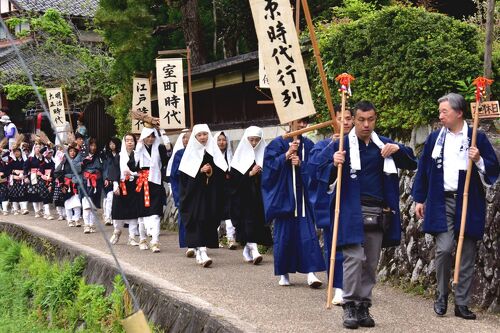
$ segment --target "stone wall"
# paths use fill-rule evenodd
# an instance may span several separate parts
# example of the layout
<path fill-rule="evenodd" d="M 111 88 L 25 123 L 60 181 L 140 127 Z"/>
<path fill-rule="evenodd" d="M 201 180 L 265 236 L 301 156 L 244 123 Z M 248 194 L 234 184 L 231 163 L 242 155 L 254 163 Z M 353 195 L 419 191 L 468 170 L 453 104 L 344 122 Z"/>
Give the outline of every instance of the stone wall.
<path fill-rule="evenodd" d="M 399 247 L 383 250 L 379 267 L 379 278 L 389 280 L 423 293 L 430 296 L 434 295 L 436 279 L 435 274 L 435 264 L 434 260 L 435 246 L 434 238 L 430 235 L 426 235 L 421 232 L 422 220 L 417 220 L 414 211 L 414 204 L 410 194 L 414 176 L 414 172 L 404 172 L 401 178 L 400 185 L 401 199 L 400 204 L 401 210 L 403 237 Z M 485 234 L 482 242 L 480 242 L 476 260 L 475 275 L 473 286 L 473 305 L 492 312 L 500 312 L 500 186 L 499 181 L 487 191 L 487 212 Z M 483 126 L 495 148 L 499 157 L 500 153 L 499 135 L 492 124 L 487 124 Z"/>

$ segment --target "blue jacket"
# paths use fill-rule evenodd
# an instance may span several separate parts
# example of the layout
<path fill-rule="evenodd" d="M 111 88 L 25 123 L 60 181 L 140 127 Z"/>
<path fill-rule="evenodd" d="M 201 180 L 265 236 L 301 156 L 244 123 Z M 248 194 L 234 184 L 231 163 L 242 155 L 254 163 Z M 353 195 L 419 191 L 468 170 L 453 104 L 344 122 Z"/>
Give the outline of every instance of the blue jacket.
<path fill-rule="evenodd" d="M 313 211 L 315 223 L 318 228 L 327 228 L 331 227 L 333 215 L 330 208 L 331 194 L 326 193 L 318 180 L 317 170 L 319 165 L 324 162 L 321 158 L 320 154 L 326 146 L 332 143 L 332 138 L 328 138 L 316 143 L 310 153 L 308 164 L 308 170 L 310 177 L 308 187 L 309 198 L 313 207 Z M 330 155 L 330 161 L 333 159 Z"/>
<path fill-rule="evenodd" d="M 426 203 L 423 229 L 424 233 L 435 234 L 448 231 L 447 224 L 444 190 L 444 175 L 442 165 L 432 158 L 431 154 L 440 131 L 438 130 L 430 134 L 426 141 L 422 154 L 419 160 L 419 166 L 411 192 L 416 203 Z M 482 239 L 484 233 L 486 204 L 484 189 L 480 177 L 478 168 L 473 164 L 470 182 L 468 207 L 466 221 L 465 235 L 477 240 Z M 484 161 L 485 169 L 484 181 L 488 184 L 494 184 L 499 174 L 499 165 L 498 160 L 491 144 L 484 133 L 478 131 L 476 145 Z M 463 199 L 463 193 L 466 175 L 466 170 L 460 170 L 457 193 L 455 216 L 455 233 L 459 234 Z M 468 131 L 469 142 L 472 136 L 472 130 L 469 126 Z"/>
<path fill-rule="evenodd" d="M 364 231 L 361 206 L 360 183 L 355 171 L 350 169 L 349 146 L 349 141 L 346 135 L 344 138 L 344 149 L 346 152 L 346 157 L 344 165 L 342 169 L 342 178 L 338 238 L 338 245 L 342 246 L 356 244 L 362 244 L 364 241 Z M 401 226 L 399 204 L 399 180 L 397 174 L 384 174 L 382 190 L 385 204 L 394 212 L 393 219 L 390 227 L 384 234 L 382 247 L 386 247 L 399 245 L 401 237 Z M 332 162 L 332 156 L 338 149 L 339 145 L 339 141 L 335 141 L 327 146 L 318 156 L 319 162 L 317 172 L 319 184 L 318 190 L 324 191 L 328 191 L 330 183 L 337 178 L 337 169 Z M 412 149 L 398 143 L 399 149 L 396 153 L 392 155 L 397 168 L 413 170 L 418 166 L 414 155 Z M 380 140 L 384 143 L 396 143 L 388 138 L 379 136 Z M 335 193 L 333 193 L 331 203 L 329 209 L 333 210 L 335 203 Z"/>

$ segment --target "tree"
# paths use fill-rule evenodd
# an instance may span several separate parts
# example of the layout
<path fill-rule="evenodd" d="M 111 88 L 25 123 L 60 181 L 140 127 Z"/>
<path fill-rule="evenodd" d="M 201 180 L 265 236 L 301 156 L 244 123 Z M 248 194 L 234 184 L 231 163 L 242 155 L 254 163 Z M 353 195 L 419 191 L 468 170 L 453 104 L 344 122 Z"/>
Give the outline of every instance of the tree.
<path fill-rule="evenodd" d="M 455 81 L 480 74 L 482 65 L 479 32 L 476 27 L 438 13 L 430 13 L 422 9 L 391 6 L 377 10 L 358 19 L 318 27 L 318 37 L 324 63 L 331 87 L 336 86 L 332 79 L 341 72 L 348 72 L 354 75 L 352 102 L 367 99 L 373 101 L 379 110 L 378 128 L 381 133 L 389 134 L 394 137 L 408 137 L 414 127 L 436 119 L 436 100 L 445 93 L 456 90 Z M 327 117 L 327 111 L 321 102 L 322 92 L 319 80 L 316 75 L 313 87 L 319 110 Z M 311 65 L 315 71 L 314 61 Z"/>

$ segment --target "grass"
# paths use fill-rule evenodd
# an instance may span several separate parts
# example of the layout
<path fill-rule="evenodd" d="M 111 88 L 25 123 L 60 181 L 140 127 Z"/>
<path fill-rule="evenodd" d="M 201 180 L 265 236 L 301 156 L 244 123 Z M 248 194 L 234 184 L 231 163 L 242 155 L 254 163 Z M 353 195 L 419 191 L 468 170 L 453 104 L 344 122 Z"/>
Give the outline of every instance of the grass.
<path fill-rule="evenodd" d="M 82 276 L 86 263 L 84 257 L 78 257 L 71 262 L 55 263 L 48 260 L 23 243 L 16 242 L 4 233 L 0 233 L 0 240 L 0 310 L 0 333 L 48 332 L 52 333 L 77 331 L 82 333 L 105 332 L 113 333 L 124 332 L 120 322 L 124 318 L 133 312 L 129 295 L 120 276 L 116 276 L 114 280 L 114 287 L 111 293 L 106 295 L 104 286 L 95 284 L 87 284 Z M 154 332 L 159 332 L 158 328 L 154 328 Z"/>

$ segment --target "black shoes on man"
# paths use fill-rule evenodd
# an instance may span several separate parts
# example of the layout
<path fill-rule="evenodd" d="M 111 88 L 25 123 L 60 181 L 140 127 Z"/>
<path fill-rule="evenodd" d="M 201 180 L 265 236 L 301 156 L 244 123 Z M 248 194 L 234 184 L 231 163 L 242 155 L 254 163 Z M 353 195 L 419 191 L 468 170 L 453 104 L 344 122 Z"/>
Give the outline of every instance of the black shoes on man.
<path fill-rule="evenodd" d="M 357 305 L 353 302 L 348 302 L 343 305 L 344 314 L 343 319 L 343 326 L 350 329 L 356 329 L 361 326 L 362 327 L 375 327 L 375 322 L 369 312 L 370 305 L 366 303 L 361 303 Z"/>
<path fill-rule="evenodd" d="M 442 295 L 444 296 L 438 295 L 434 304 L 434 309 L 435 313 L 439 316 L 444 316 L 447 311 L 448 299 L 448 295 Z M 471 311 L 470 311 L 468 307 L 464 305 L 455 305 L 455 316 L 468 320 L 476 320 L 476 315 Z"/>

